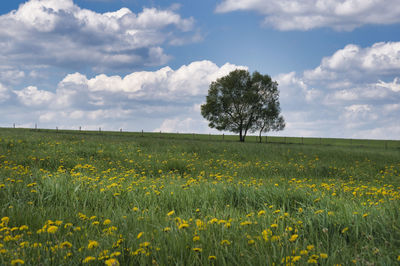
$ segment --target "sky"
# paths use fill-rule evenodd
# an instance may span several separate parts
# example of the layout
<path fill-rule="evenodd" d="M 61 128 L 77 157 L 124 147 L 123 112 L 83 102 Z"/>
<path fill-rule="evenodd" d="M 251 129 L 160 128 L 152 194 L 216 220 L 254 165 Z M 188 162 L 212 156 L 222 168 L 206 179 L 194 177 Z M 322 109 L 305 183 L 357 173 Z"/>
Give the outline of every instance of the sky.
<path fill-rule="evenodd" d="M 205 101 L 210 83 L 236 69 L 244 69 L 270 75 L 279 84 L 281 108 L 287 127 L 281 132 L 269 132 L 268 135 L 315 137 L 380 139 L 400 139 L 400 7 L 397 0 L 205 0 L 200 1 L 176 0 L 14 0 L 0 2 L 0 127 L 28 127 L 70 129 L 99 130 L 150 131 L 200 133 L 217 133 L 200 114 L 200 107 Z"/>

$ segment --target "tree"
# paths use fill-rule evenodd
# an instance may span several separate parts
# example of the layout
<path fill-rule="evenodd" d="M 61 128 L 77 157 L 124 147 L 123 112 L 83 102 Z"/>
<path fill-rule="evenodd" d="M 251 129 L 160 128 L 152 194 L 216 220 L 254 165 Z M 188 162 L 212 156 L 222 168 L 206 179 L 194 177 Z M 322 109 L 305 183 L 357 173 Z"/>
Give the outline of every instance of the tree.
<path fill-rule="evenodd" d="M 239 133 L 240 142 L 244 142 L 248 132 L 254 132 L 260 129 L 260 133 L 271 130 L 282 130 L 284 126 L 283 116 L 279 116 L 280 111 L 279 102 L 279 92 L 277 88 L 278 84 L 271 79 L 269 75 L 262 75 L 256 71 L 251 75 L 247 70 L 235 70 L 211 83 L 206 99 L 206 103 L 201 106 L 201 115 L 208 120 L 211 128 Z"/>

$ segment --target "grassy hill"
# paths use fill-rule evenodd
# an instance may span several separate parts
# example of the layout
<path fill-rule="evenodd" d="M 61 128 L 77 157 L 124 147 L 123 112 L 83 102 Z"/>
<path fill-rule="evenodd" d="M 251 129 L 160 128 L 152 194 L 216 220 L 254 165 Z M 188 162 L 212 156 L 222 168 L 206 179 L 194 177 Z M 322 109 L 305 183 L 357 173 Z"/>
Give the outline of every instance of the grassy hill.
<path fill-rule="evenodd" d="M 249 137 L 246 143 L 237 143 L 236 136 L 179 134 L 63 131 L 14 129 L 0 129 L 0 264 L 17 263 L 21 260 L 31 265 L 111 264 L 206 265 L 211 264 L 248 265 L 317 263 L 321 265 L 346 264 L 395 264 L 400 258 L 400 141 L 392 141 L 294 138 L 268 137 L 268 143 L 257 143 L 255 137 Z"/>

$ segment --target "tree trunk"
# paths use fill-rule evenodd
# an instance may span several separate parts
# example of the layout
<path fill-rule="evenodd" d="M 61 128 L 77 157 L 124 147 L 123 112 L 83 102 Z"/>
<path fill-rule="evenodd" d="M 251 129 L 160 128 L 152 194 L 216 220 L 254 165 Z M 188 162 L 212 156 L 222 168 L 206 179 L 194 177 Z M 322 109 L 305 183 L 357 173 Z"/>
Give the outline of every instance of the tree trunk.
<path fill-rule="evenodd" d="M 263 142 L 262 141 L 262 136 L 261 135 L 262 131 L 260 129 L 259 138 L 259 143 Z"/>
<path fill-rule="evenodd" d="M 244 142 L 244 138 L 242 134 L 242 130 L 240 128 L 240 142 Z"/>

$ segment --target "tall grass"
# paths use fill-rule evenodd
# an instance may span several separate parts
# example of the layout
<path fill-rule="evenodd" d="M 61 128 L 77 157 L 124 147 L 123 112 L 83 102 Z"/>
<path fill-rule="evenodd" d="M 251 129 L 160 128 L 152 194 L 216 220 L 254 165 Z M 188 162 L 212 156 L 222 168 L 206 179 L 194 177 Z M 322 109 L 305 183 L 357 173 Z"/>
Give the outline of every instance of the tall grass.
<path fill-rule="evenodd" d="M 50 132 L 1 129 L 0 137 L 0 264 L 17 264 L 19 259 L 30 265 L 120 264 L 197 265 L 230 265 L 298 264 L 317 263 L 322 265 L 345 264 L 395 264 L 400 258 L 400 193 L 400 150 L 393 148 L 389 149 L 365 146 L 281 144 L 272 143 L 264 144 L 182 138 L 158 138 L 143 134 L 90 134 L 75 132 Z"/>

